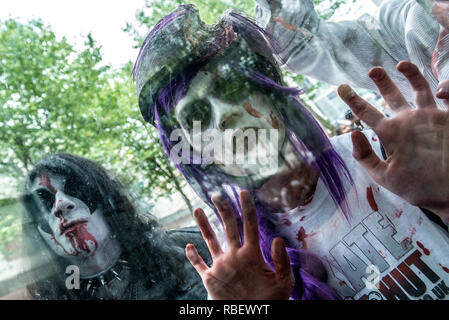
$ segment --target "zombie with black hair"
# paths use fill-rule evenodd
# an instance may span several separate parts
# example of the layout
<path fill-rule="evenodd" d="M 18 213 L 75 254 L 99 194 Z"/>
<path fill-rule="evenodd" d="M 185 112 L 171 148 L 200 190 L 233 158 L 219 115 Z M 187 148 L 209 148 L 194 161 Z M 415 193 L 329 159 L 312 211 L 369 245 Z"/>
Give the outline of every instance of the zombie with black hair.
<path fill-rule="evenodd" d="M 445 0 L 394 0 L 382 1 L 376 13 L 363 15 L 357 19 L 337 22 L 321 19 L 315 10 L 313 0 L 255 0 L 257 23 L 280 42 L 275 55 L 283 61 L 282 66 L 293 72 L 307 75 L 334 85 L 347 83 L 355 87 L 379 91 L 368 76 L 369 69 L 378 66 L 385 68 L 403 95 L 407 106 L 414 103 L 414 95 L 405 76 L 396 70 L 396 65 L 402 60 L 411 61 L 420 69 L 429 83 L 433 96 L 439 98 L 435 101 L 441 109 L 446 110 L 449 97 L 449 62 L 448 58 L 449 38 L 449 2 Z"/>
<path fill-rule="evenodd" d="M 71 154 L 55 154 L 47 157 L 40 161 L 28 175 L 22 197 L 22 202 L 25 209 L 23 231 L 26 253 L 34 267 L 27 289 L 30 297 L 35 299 L 203 299 L 208 296 L 199 278 L 183 254 L 186 243 L 195 242 L 207 257 L 207 249 L 198 230 L 193 228 L 164 231 L 153 216 L 139 213 L 128 194 L 120 182 L 97 163 Z M 74 287 L 75 279 L 67 280 L 69 276 L 75 269 L 79 271 L 79 288 Z"/>
<path fill-rule="evenodd" d="M 185 4 L 157 23 L 143 43 L 134 68 L 140 109 L 145 120 L 155 125 L 167 154 L 197 193 L 216 212 L 218 229 L 223 224 L 225 232 L 216 235 L 202 210 L 195 210 L 195 216 L 214 260 L 210 269 L 192 245 L 187 246 L 186 254 L 202 278 L 211 298 L 278 299 L 289 297 L 293 299 L 367 299 L 373 294 L 387 299 L 433 297 L 431 290 L 442 281 L 449 283 L 449 274 L 444 270 L 449 264 L 447 236 L 416 207 L 408 203 L 421 204 L 416 201 L 416 175 L 406 175 L 409 194 L 386 183 L 392 193 L 370 176 L 352 155 L 350 135 L 343 135 L 329 140 L 317 122 L 297 97 L 302 91 L 284 86 L 275 54 L 278 44 L 269 34 L 249 20 L 234 12 L 226 12 L 215 25 L 207 25 L 202 22 L 195 7 Z M 362 148 L 372 157 L 381 154 L 379 138 L 373 131 L 366 131 L 373 149 Z M 365 121 L 365 114 L 349 105 L 360 118 L 374 128 L 372 121 Z M 445 187 L 438 195 L 438 199 L 449 199 L 449 191 Z M 421 170 L 423 181 L 430 181 L 432 187 L 438 187 L 434 180 L 424 179 L 430 173 Z M 409 63 L 404 68 L 409 70 L 417 67 Z M 428 165 L 437 171 L 441 166 Z M 388 144 L 387 155 L 392 151 Z"/>

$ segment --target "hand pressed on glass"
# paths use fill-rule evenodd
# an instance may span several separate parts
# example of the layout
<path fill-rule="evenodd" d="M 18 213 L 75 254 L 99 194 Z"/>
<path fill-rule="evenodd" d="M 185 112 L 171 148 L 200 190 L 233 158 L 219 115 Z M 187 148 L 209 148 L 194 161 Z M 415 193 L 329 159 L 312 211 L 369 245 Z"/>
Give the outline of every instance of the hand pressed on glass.
<path fill-rule="evenodd" d="M 275 272 L 265 262 L 260 249 L 257 219 L 254 203 L 248 191 L 241 191 L 240 200 L 243 210 L 244 232 L 244 244 L 241 245 L 236 221 L 226 200 L 218 196 L 212 198 L 213 203 L 219 212 L 224 224 L 228 249 L 223 252 L 215 234 L 209 223 L 207 217 L 201 208 L 194 211 L 195 218 L 208 247 L 213 259 L 213 265 L 208 267 L 192 244 L 187 245 L 186 250 L 187 257 L 201 277 L 206 288 L 213 299 L 239 299 L 243 300 L 256 299 L 266 299 L 273 300 L 289 298 L 294 286 L 294 279 L 289 260 L 283 240 L 277 237 L 273 242 L 271 249 Z"/>
<path fill-rule="evenodd" d="M 415 205 L 432 210 L 445 220 L 449 218 L 449 113 L 438 109 L 429 85 L 427 81 L 415 65 L 404 60 L 398 64 L 397 68 L 408 80 L 415 93 L 415 99 L 416 109 L 411 109 L 406 100 L 382 67 L 372 68 L 369 75 L 373 80 L 387 103 L 397 114 L 391 119 L 386 118 L 375 108 L 354 93 L 348 85 L 339 86 L 339 95 L 358 116 L 369 125 L 378 136 L 386 151 L 387 158 L 384 162 L 376 155 L 364 134 L 360 132 L 353 132 L 352 137 L 354 147 L 353 155 L 368 172 L 376 182 Z"/>

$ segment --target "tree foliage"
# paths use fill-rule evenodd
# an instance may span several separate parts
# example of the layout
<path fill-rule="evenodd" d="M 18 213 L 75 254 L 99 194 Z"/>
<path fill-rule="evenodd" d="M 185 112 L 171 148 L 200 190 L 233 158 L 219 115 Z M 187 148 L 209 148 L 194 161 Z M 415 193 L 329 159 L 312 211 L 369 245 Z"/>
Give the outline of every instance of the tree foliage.
<path fill-rule="evenodd" d="M 3 107 L 0 111 L 0 173 L 22 179 L 37 161 L 48 154 L 59 152 L 69 152 L 95 160 L 114 171 L 140 195 L 152 198 L 172 193 L 175 189 L 182 192 L 182 178 L 177 174 L 165 155 L 153 128 L 144 123 L 140 114 L 131 75 L 131 62 L 121 70 L 113 70 L 101 63 L 101 49 L 90 35 L 86 39 L 85 48 L 78 52 L 64 39 L 58 40 L 51 29 L 38 20 L 34 20 L 26 25 L 13 20 L 7 20 L 0 24 L 0 55 L 1 59 L 0 80 L 0 102 Z"/>
<path fill-rule="evenodd" d="M 101 79 L 101 75 L 106 71 L 106 67 L 98 67 L 101 56 L 91 37 L 84 51 L 76 53 L 71 45 L 64 39 L 58 41 L 53 33 L 38 20 L 32 21 L 27 25 L 21 24 L 13 20 L 8 20 L 1 24 L 0 35 L 0 55 L 1 59 L 0 76 L 0 103 L 3 107 L 0 111 L 0 140 L 3 146 L 0 150 L 2 161 L 0 170 L 19 175 L 30 169 L 34 162 L 46 153 L 54 153 L 75 147 L 80 150 L 88 150 L 90 146 L 89 138 L 94 139 L 96 124 L 91 114 L 93 106 L 101 103 L 97 94 L 105 79 Z M 75 139 L 77 140 L 76 146 L 72 146 Z"/>

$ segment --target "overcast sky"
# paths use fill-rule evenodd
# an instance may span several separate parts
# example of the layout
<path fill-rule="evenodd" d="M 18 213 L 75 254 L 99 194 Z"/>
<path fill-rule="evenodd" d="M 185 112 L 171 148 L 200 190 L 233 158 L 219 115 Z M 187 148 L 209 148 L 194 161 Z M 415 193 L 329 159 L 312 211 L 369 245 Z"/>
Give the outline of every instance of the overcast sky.
<path fill-rule="evenodd" d="M 134 61 L 138 53 L 138 49 L 131 49 L 134 43 L 131 37 L 121 30 L 127 22 L 135 22 L 135 12 L 144 6 L 144 0 L 40 0 L 0 0 L 0 19 L 3 20 L 9 17 L 18 18 L 24 22 L 32 18 L 41 18 L 45 24 L 49 24 L 58 37 L 66 36 L 72 44 L 82 45 L 85 37 L 91 31 L 94 39 L 103 47 L 102 52 L 104 61 L 118 67 L 130 60 Z"/>

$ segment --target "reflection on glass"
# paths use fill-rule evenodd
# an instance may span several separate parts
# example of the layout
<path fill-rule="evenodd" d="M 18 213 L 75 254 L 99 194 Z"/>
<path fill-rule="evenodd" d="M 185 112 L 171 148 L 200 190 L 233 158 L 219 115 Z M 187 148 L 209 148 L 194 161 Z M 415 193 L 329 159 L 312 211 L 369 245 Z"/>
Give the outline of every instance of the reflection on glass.
<path fill-rule="evenodd" d="M 35 267 L 30 275 L 28 290 L 32 298 L 41 299 L 204 299 L 206 294 L 200 280 L 186 260 L 183 249 L 187 243 L 194 242 L 205 248 L 199 233 L 195 228 L 186 228 L 167 232 L 162 230 L 153 216 L 140 214 L 120 182 L 109 174 L 99 165 L 89 160 L 69 154 L 58 154 L 46 158 L 39 162 L 28 176 L 22 198 L 25 210 L 23 231 L 26 253 L 32 263 L 41 267 Z"/>

